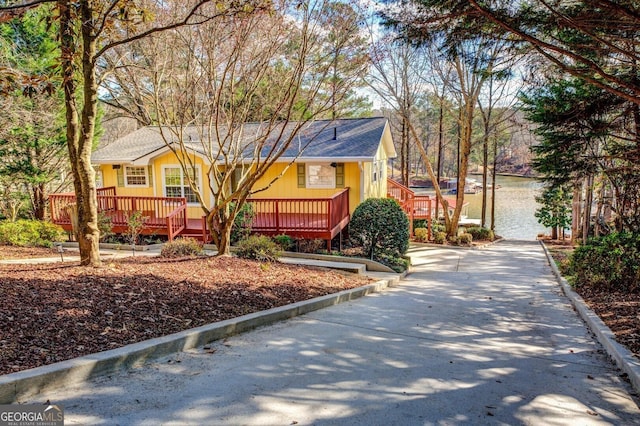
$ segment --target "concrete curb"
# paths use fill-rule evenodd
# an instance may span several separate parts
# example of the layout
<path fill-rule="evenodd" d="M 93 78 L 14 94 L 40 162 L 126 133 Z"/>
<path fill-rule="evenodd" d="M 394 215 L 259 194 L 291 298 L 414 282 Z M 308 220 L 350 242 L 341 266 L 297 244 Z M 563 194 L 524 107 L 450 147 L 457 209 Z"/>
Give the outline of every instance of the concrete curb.
<path fill-rule="evenodd" d="M 49 365 L 0 376 L 0 404 L 9 404 L 34 396 L 43 391 L 62 387 L 143 364 L 149 360 L 202 346 L 213 341 L 288 319 L 327 307 L 362 297 L 368 294 L 381 291 L 397 283 L 400 277 L 392 277 L 361 287 L 251 314 L 207 325 L 177 333 L 129 345 L 116 349 L 89 355 Z"/>
<path fill-rule="evenodd" d="M 614 334 L 608 327 L 588 306 L 579 294 L 575 292 L 565 278 L 563 278 L 545 244 L 541 240 L 540 242 L 553 272 L 560 284 L 564 293 L 570 300 L 576 310 L 587 324 L 609 355 L 623 372 L 627 374 L 630 381 L 636 392 L 640 393 L 640 361 L 625 347 L 617 342 Z"/>

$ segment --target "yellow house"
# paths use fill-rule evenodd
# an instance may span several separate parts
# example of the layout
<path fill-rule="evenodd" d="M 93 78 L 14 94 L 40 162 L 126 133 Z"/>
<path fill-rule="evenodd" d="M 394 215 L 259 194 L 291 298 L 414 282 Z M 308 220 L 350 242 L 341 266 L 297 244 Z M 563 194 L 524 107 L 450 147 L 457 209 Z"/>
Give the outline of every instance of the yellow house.
<path fill-rule="evenodd" d="M 253 187 L 255 193 L 250 200 L 330 200 L 342 193 L 339 203 L 347 216 L 353 213 L 357 205 L 367 198 L 387 196 L 387 161 L 396 156 L 388 121 L 381 117 L 312 121 L 303 126 L 285 151 Z M 92 154 L 92 162 L 96 167 L 98 188 L 106 188 L 99 191 L 99 207 L 106 210 L 113 209 L 124 211 L 137 209 L 146 212 L 158 226 L 167 224 L 167 216 L 172 212 L 157 199 L 184 199 L 185 225 L 180 232 L 167 231 L 169 238 L 179 234 L 196 234 L 195 227 L 202 223 L 203 211 L 188 183 L 175 153 L 165 141 L 172 141 L 171 129 L 154 126 L 143 128 L 101 147 Z M 206 174 L 210 167 L 210 149 L 215 150 L 216 141 L 202 133 L 202 128 L 184 128 L 182 140 L 187 141 L 189 157 L 193 162 L 192 175 L 206 204 L 211 206 L 213 197 Z M 243 128 L 244 134 L 256 134 L 261 123 L 249 123 Z M 128 199 L 127 205 L 119 208 L 105 197 L 118 197 L 118 203 Z M 52 208 L 54 220 L 56 211 L 61 209 L 61 204 Z M 225 167 L 225 161 L 217 161 L 217 167 Z M 298 219 L 297 227 L 309 227 Z M 277 229 L 267 233 L 279 233 L 283 229 Z M 328 207 L 321 207 L 325 214 Z M 131 203 L 135 198 L 135 208 Z M 260 228 L 256 222 L 254 229 Z M 52 204 L 56 202 L 54 195 Z"/>

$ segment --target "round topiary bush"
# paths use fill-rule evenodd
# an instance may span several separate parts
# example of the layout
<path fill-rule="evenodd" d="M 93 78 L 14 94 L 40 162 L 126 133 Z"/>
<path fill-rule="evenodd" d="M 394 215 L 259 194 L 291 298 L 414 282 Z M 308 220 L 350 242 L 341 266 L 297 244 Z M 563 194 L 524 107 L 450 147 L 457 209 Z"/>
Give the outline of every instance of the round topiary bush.
<path fill-rule="evenodd" d="M 461 245 L 471 245 L 473 238 L 472 234 L 470 233 L 465 232 L 460 235 L 458 240 Z"/>
<path fill-rule="evenodd" d="M 354 212 L 349 227 L 349 235 L 354 244 L 362 246 L 365 253 L 371 258 L 377 260 L 387 256 L 400 257 L 406 252 L 409 246 L 409 220 L 396 200 L 388 198 L 370 198 L 359 205 Z"/>
<path fill-rule="evenodd" d="M 446 232 L 437 231 L 439 232 L 435 232 L 433 236 L 434 243 L 439 244 L 445 244 L 447 235 Z"/>
<path fill-rule="evenodd" d="M 414 231 L 415 240 L 419 242 L 427 242 L 428 240 L 428 232 L 427 228 L 415 228 Z"/>

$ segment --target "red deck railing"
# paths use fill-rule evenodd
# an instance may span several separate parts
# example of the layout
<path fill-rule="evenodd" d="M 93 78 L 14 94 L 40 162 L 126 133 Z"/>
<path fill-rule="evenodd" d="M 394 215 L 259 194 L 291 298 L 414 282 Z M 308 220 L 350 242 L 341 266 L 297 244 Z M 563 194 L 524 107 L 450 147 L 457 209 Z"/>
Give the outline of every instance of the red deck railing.
<path fill-rule="evenodd" d="M 253 232 L 268 235 L 286 234 L 295 238 L 315 238 L 327 240 L 329 251 L 331 240 L 345 228 L 350 221 L 349 206 L 349 187 L 327 199 L 247 199 L 254 213 L 251 226 Z M 126 231 L 130 215 L 137 211 L 141 212 L 144 222 L 144 234 L 154 233 L 166 235 L 171 240 L 182 233 L 186 233 L 201 236 L 204 242 L 208 240 L 208 231 L 205 220 L 187 220 L 186 198 L 117 196 L 115 187 L 97 189 L 98 209 L 110 217 L 113 231 L 119 234 Z M 71 217 L 69 207 L 76 202 L 75 194 L 52 194 L 50 198 L 51 218 L 53 223 L 60 225 L 68 231 L 72 230 Z"/>
<path fill-rule="evenodd" d="M 349 209 L 349 187 L 327 199 L 299 199 L 295 198 L 283 199 L 247 199 L 252 208 L 253 216 L 251 227 L 253 232 L 269 235 L 286 234 L 293 237 L 302 238 L 317 238 L 327 240 L 330 250 L 330 241 L 344 229 L 350 220 Z"/>
<path fill-rule="evenodd" d="M 414 191 L 403 185 L 391 179 L 387 179 L 387 193 L 388 197 L 396 199 L 400 204 L 403 211 L 409 216 L 410 230 L 411 234 L 413 234 L 413 219 L 425 219 L 428 223 L 427 230 L 429 239 L 431 239 L 432 199 L 430 196 L 416 195 Z"/>
<path fill-rule="evenodd" d="M 115 187 L 97 189 L 98 211 L 110 217 L 113 232 L 121 232 L 127 228 L 130 216 L 135 212 L 140 212 L 144 222 L 144 228 L 143 233 L 157 233 L 162 234 L 166 232 L 170 240 L 180 233 L 185 227 L 187 222 L 186 211 L 186 199 L 174 197 L 151 197 L 121 196 L 115 195 Z M 50 199 L 51 218 L 52 222 L 61 226 L 67 230 L 71 230 L 71 223 L 70 206 L 76 203 L 76 198 L 74 194 L 51 194 Z"/>

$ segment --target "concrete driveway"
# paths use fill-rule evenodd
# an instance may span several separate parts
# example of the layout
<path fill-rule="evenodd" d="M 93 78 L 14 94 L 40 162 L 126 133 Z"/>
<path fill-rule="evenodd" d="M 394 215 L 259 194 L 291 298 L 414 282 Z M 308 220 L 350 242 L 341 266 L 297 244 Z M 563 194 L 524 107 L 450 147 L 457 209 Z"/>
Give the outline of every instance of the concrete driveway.
<path fill-rule="evenodd" d="M 640 411 L 630 386 L 624 381 L 561 292 L 538 242 L 507 241 L 479 250 L 428 248 L 412 248 L 413 272 L 395 288 L 228 339 L 194 351 L 159 360 L 128 372 L 40 396 L 65 406 L 66 424 L 145 425 L 487 425 L 503 424 L 554 425 L 640 424 Z"/>

